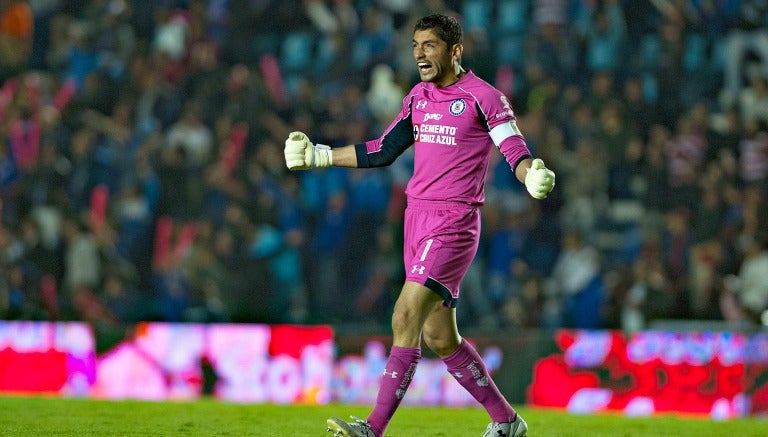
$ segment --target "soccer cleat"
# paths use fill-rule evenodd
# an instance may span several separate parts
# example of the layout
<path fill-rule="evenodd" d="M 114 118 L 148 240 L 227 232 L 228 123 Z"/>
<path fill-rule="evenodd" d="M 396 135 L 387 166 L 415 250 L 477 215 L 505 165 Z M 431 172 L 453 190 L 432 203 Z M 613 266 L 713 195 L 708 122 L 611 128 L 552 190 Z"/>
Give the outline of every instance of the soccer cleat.
<path fill-rule="evenodd" d="M 346 422 L 338 418 L 334 417 L 327 419 L 327 432 L 333 432 L 333 437 L 376 437 L 376 436 L 367 421 L 358 418 L 354 416 L 350 416 L 353 420 L 353 422 Z"/>
<path fill-rule="evenodd" d="M 493 422 L 488 425 L 485 431 L 482 435 L 482 437 L 526 437 L 528 428 L 524 419 L 518 414 L 513 422 Z"/>

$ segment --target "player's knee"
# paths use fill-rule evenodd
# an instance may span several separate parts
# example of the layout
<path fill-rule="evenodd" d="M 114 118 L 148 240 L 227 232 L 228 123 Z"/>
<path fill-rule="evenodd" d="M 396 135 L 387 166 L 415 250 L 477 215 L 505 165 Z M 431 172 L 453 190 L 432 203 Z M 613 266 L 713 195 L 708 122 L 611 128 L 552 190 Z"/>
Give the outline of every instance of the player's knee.
<path fill-rule="evenodd" d="M 410 316 L 407 314 L 395 312 L 392 318 L 393 340 L 393 344 L 404 347 L 420 347 L 421 341 L 421 327 L 418 322 L 419 318 L 416 316 Z"/>
<path fill-rule="evenodd" d="M 412 314 L 410 310 L 406 309 L 397 309 L 393 313 L 391 320 L 392 329 L 395 334 L 406 334 L 412 331 L 418 332 L 421 328 L 416 323 L 419 317 L 415 314 Z"/>
<path fill-rule="evenodd" d="M 439 335 L 435 335 L 435 333 L 425 330 L 423 334 L 424 341 L 428 348 L 441 358 L 451 354 L 459 347 L 459 343 L 453 336 Z"/>

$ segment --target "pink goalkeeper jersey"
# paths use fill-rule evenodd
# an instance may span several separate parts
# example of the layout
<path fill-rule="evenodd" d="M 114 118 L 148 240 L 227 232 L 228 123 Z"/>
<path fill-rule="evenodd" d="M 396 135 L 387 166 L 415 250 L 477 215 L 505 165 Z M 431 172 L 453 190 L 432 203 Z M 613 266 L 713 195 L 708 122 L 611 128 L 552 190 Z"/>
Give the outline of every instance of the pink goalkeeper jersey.
<path fill-rule="evenodd" d="M 521 160 L 531 156 L 523 137 L 516 126 L 514 113 L 506 97 L 498 90 L 469 71 L 458 82 L 446 87 L 436 87 L 433 83 L 423 82 L 416 85 L 404 99 L 402 110 L 380 138 L 356 145 L 359 167 L 370 167 L 388 165 L 411 145 L 415 145 L 414 172 L 406 188 L 406 193 L 409 198 L 424 200 L 456 201 L 479 206 L 484 202 L 484 185 L 489 162 L 489 154 L 494 144 L 500 149 L 513 171 Z"/>

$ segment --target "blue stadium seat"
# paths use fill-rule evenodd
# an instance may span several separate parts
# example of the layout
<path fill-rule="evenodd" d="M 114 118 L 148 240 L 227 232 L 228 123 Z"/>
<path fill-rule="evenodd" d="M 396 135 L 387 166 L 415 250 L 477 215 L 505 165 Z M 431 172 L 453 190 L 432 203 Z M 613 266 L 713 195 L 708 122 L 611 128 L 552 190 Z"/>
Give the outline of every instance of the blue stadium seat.
<path fill-rule="evenodd" d="M 691 33 L 685 37 L 685 47 L 683 57 L 683 64 L 685 69 L 689 71 L 698 71 L 706 66 L 707 60 L 707 42 L 703 36 L 699 34 Z"/>
<path fill-rule="evenodd" d="M 658 62 L 658 58 L 661 50 L 660 43 L 658 36 L 654 34 L 647 34 L 642 37 L 638 51 L 639 51 L 638 56 L 640 63 L 639 67 L 645 71 L 654 69 Z"/>
<path fill-rule="evenodd" d="M 710 66 L 713 71 L 720 72 L 724 71 L 725 65 L 726 53 L 727 47 L 727 43 L 725 38 L 714 38 L 712 41 L 712 45 L 710 59 Z"/>
<path fill-rule="evenodd" d="M 530 0 L 500 0 L 497 5 L 495 28 L 498 34 L 502 35 L 507 34 L 524 34 L 528 29 L 528 25 L 530 18 Z"/>
<path fill-rule="evenodd" d="M 493 3 L 489 0 L 464 0 L 462 8 L 463 26 L 466 32 L 470 33 L 479 30 L 487 32 L 489 30 L 489 26 L 492 22 L 491 18 L 493 7 Z"/>
<path fill-rule="evenodd" d="M 496 61 L 499 65 L 508 65 L 518 67 L 523 64 L 524 56 L 524 35 L 508 35 L 504 36 L 500 36 L 495 43 Z"/>
<path fill-rule="evenodd" d="M 654 103 L 658 101 L 658 82 L 656 78 L 653 74 L 649 73 L 643 73 L 641 76 L 643 94 L 644 98 L 647 102 Z"/>
<path fill-rule="evenodd" d="M 326 36 L 317 41 L 315 52 L 314 74 L 315 74 L 321 77 L 326 74 L 327 74 L 339 55 L 337 46 L 334 42 L 332 37 Z"/>
<path fill-rule="evenodd" d="M 276 54 L 280 45 L 280 40 L 277 34 L 270 32 L 262 32 L 254 35 L 250 41 L 252 53 L 255 58 L 259 58 L 266 54 Z"/>
<path fill-rule="evenodd" d="M 284 38 L 280 47 L 279 61 L 281 68 L 285 71 L 302 71 L 308 68 L 313 58 L 314 46 L 315 39 L 312 33 L 307 31 L 298 31 L 289 33 Z"/>

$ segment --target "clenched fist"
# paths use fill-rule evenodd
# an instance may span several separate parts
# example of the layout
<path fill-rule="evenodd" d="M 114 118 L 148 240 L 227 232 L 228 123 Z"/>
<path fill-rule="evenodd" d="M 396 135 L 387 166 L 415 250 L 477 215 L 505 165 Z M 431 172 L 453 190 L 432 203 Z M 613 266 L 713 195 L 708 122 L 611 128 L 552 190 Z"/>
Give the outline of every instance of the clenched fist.
<path fill-rule="evenodd" d="M 533 160 L 531 167 L 527 171 L 525 179 L 525 185 L 527 190 L 531 196 L 537 199 L 542 199 L 546 198 L 548 193 L 551 192 L 555 184 L 555 173 L 551 170 L 547 168 L 542 160 L 537 158 Z"/>
<path fill-rule="evenodd" d="M 289 134 L 288 138 L 286 139 L 284 152 L 287 168 L 290 170 L 303 170 L 313 168 L 329 167 L 332 163 L 332 152 L 329 146 L 320 144 L 314 145 L 304 133 L 296 131 Z"/>

